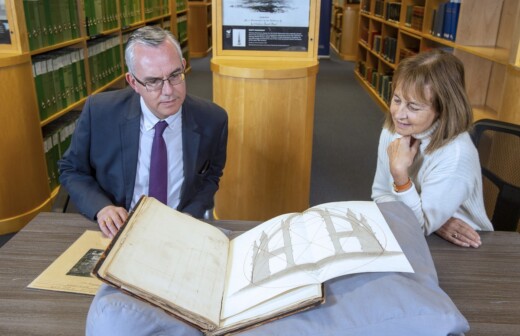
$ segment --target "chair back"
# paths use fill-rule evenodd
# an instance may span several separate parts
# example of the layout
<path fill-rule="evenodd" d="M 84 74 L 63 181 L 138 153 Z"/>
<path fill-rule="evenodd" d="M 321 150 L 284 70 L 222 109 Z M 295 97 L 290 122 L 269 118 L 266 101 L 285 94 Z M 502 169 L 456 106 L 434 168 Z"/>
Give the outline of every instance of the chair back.
<path fill-rule="evenodd" d="M 486 210 L 495 230 L 502 231 L 515 231 L 519 230 L 520 210 L 520 125 L 494 120 L 485 119 L 475 122 L 472 134 L 472 139 L 478 151 L 482 170 L 484 195 Z"/>

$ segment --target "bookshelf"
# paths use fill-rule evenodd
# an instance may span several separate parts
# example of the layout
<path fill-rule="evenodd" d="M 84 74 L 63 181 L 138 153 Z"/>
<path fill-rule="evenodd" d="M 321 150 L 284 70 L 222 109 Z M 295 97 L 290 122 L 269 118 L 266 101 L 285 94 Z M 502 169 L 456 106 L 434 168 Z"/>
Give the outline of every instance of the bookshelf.
<path fill-rule="evenodd" d="M 1 106 L 0 125 L 4 140 L 0 146 L 2 153 L 7 153 L 7 158 L 0 163 L 0 173 L 3 179 L 0 191 L 0 234 L 18 231 L 40 211 L 48 210 L 59 189 L 57 162 L 66 149 L 74 130 L 75 122 L 88 95 L 125 86 L 124 46 L 132 31 L 145 25 L 157 25 L 170 30 L 179 38 L 185 57 L 189 61 L 188 9 L 186 0 L 66 0 L 62 1 L 26 0 L 0 0 L 1 20 L 5 16 L 9 26 L 11 42 L 0 44 L 0 102 Z"/>
<path fill-rule="evenodd" d="M 188 71 L 190 67 L 189 64 L 190 54 L 189 50 L 190 44 L 189 44 L 188 21 L 188 0 L 176 0 L 176 28 L 174 31 L 176 32 L 176 36 L 181 45 L 183 56 L 186 59 Z"/>
<path fill-rule="evenodd" d="M 359 18 L 359 1 L 333 0 L 331 19 L 331 25 L 330 44 L 332 48 L 343 60 L 350 61 L 355 61 L 357 57 L 358 24 Z"/>
<path fill-rule="evenodd" d="M 520 3 L 516 0 L 463 0 L 460 5 L 457 23 L 452 24 L 452 28 L 439 32 L 438 13 L 447 0 L 403 0 L 399 1 L 377 0 L 361 0 L 359 19 L 359 37 L 357 45 L 358 64 L 355 73 L 362 86 L 369 92 L 384 110 L 388 109 L 390 91 L 391 75 L 400 61 L 409 55 L 433 48 L 441 48 L 452 52 L 461 59 L 465 66 L 467 91 L 474 110 L 474 120 L 486 118 L 497 119 L 520 124 L 520 101 L 517 96 L 520 91 L 520 57 L 519 53 Z M 454 31 L 454 36 L 444 35 L 445 31 Z"/>
<path fill-rule="evenodd" d="M 199 58 L 204 57 L 210 53 L 212 48 L 212 4 L 210 0 L 203 0 L 201 1 L 188 1 L 189 9 L 188 30 L 191 41 L 190 46 L 190 56 Z"/>

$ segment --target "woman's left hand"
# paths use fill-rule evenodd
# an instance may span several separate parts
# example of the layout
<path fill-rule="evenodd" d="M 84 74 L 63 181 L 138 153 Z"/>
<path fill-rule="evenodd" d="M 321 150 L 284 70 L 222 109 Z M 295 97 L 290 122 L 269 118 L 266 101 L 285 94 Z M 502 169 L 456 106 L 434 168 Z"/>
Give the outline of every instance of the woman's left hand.
<path fill-rule="evenodd" d="M 446 240 L 456 245 L 464 247 L 470 247 L 478 248 L 481 244 L 481 239 L 478 233 L 470 226 L 465 222 L 457 218 L 452 217 L 435 232 L 440 236 Z"/>

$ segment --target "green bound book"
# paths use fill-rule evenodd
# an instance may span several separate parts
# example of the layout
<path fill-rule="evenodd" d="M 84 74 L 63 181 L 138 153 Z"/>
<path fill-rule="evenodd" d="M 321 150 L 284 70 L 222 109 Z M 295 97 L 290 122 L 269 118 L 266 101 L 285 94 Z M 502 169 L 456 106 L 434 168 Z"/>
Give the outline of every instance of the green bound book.
<path fill-rule="evenodd" d="M 54 84 L 56 99 L 57 101 L 55 113 L 65 108 L 66 107 L 65 86 L 64 80 L 63 69 L 62 50 L 59 50 L 52 53 L 52 69 L 53 67 L 52 75 Z"/>
<path fill-rule="evenodd" d="M 103 14 L 103 1 L 101 0 L 94 0 L 93 2 L 93 6 L 94 12 L 93 10 L 94 20 L 94 24 L 95 28 L 94 32 L 91 36 L 100 34 L 100 33 L 104 31 Z"/>
<path fill-rule="evenodd" d="M 40 40 L 41 44 L 40 47 L 44 47 L 50 45 L 49 41 L 50 39 L 49 34 L 51 33 L 48 28 L 48 19 L 46 14 L 45 5 L 45 1 L 43 0 L 37 0 L 36 3 L 39 20 Z"/>
<path fill-rule="evenodd" d="M 63 56 L 63 65 L 64 63 L 63 72 L 63 77 L 65 85 L 66 105 L 67 107 L 73 104 L 76 100 L 74 94 L 74 76 L 73 71 L 72 56 L 73 50 L 68 48 L 69 49 L 65 49 L 65 52 Z"/>
<path fill-rule="evenodd" d="M 80 90 L 80 94 L 81 98 L 86 97 L 88 93 L 87 90 L 87 81 L 85 69 L 86 65 L 85 64 L 85 55 L 83 51 L 84 50 L 78 49 L 77 51 L 77 55 L 79 60 L 76 64 L 78 73 L 80 74 L 79 79 Z"/>
<path fill-rule="evenodd" d="M 68 7 L 69 11 L 70 29 L 71 39 L 75 39 L 79 37 L 80 36 L 79 17 L 78 9 L 76 0 L 68 0 L 69 4 Z"/>
<path fill-rule="evenodd" d="M 42 57 L 35 56 L 32 61 L 33 77 L 35 85 L 38 103 L 39 116 L 41 121 L 46 119 L 46 109 L 47 109 L 46 105 L 45 94 L 43 86 L 43 76 L 45 64 L 45 61 L 40 58 Z"/>
<path fill-rule="evenodd" d="M 47 18 L 48 29 L 50 30 L 49 41 L 49 45 L 53 45 L 59 43 L 63 41 L 62 33 L 61 20 L 61 15 L 59 7 L 59 0 L 46 0 L 45 3 L 45 14 Z"/>
<path fill-rule="evenodd" d="M 30 50 L 35 50 L 41 48 L 42 46 L 40 21 L 40 17 L 38 4 L 38 0 L 24 0 L 23 3 L 26 21 L 28 36 Z"/>
<path fill-rule="evenodd" d="M 55 183 L 53 180 L 54 179 L 53 168 L 52 159 L 53 161 L 52 152 L 52 137 L 50 136 L 45 136 L 43 140 L 44 151 L 46 162 L 47 169 L 47 173 L 49 188 L 52 190 Z"/>

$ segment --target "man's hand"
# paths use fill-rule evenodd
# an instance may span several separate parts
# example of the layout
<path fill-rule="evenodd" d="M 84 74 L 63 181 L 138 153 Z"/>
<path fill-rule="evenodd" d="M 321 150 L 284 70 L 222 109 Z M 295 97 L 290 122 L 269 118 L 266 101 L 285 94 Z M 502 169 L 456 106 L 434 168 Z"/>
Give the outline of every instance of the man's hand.
<path fill-rule="evenodd" d="M 100 228 L 104 235 L 112 239 L 126 220 L 128 216 L 128 211 L 124 208 L 111 205 L 103 208 L 97 213 L 97 221 Z"/>
<path fill-rule="evenodd" d="M 470 247 L 478 248 L 482 244 L 481 239 L 479 235 L 473 228 L 463 221 L 457 218 L 451 217 L 441 228 L 436 231 L 436 235 L 437 234 L 446 240 L 456 245 L 464 247 Z"/>

